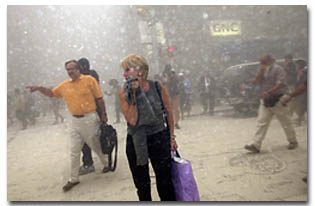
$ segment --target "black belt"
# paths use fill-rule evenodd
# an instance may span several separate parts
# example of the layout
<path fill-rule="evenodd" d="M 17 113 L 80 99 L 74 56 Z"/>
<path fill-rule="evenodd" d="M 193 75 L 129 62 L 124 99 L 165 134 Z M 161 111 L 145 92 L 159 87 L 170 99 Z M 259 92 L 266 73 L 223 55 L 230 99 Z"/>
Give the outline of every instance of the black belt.
<path fill-rule="evenodd" d="M 80 118 L 84 117 L 84 115 L 73 115 L 73 117 Z"/>

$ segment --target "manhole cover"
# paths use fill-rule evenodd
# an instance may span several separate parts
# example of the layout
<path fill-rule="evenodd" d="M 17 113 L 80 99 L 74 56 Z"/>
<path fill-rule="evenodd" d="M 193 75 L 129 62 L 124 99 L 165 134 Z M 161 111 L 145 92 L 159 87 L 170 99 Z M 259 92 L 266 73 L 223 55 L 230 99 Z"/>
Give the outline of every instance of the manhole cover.
<path fill-rule="evenodd" d="M 240 154 L 230 158 L 229 163 L 232 167 L 244 167 L 248 169 L 249 169 L 248 173 L 261 174 L 273 174 L 281 172 L 287 167 L 286 163 L 275 156 L 271 154 L 258 154 L 252 155 L 244 154 Z"/>

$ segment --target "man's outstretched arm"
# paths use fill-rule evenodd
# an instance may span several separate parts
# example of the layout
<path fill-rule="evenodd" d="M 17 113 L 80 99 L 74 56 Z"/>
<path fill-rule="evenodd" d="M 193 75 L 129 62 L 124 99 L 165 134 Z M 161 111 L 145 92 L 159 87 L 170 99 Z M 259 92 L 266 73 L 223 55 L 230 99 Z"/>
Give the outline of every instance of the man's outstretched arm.
<path fill-rule="evenodd" d="M 33 92 L 38 91 L 43 94 L 49 97 L 54 97 L 54 95 L 51 89 L 45 88 L 46 87 L 36 86 L 27 86 L 26 88 L 30 89 L 30 92 Z"/>

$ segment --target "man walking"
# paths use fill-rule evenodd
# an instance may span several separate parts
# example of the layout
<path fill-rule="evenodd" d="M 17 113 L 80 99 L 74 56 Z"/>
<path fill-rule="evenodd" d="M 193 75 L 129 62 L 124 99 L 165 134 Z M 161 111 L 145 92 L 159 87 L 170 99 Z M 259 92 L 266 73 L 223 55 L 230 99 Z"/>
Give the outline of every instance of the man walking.
<path fill-rule="evenodd" d="M 80 166 L 79 172 L 79 175 L 84 175 L 95 171 L 94 163 L 91 149 L 85 142 L 82 148 L 82 155 L 83 153 L 82 160 L 83 164 L 84 165 Z M 89 75 L 93 77 L 99 84 L 99 76 L 95 70 L 91 70 L 90 68 L 90 64 L 88 59 L 83 57 L 78 60 L 78 62 L 80 65 L 80 73 L 85 75 Z M 96 106 L 96 110 L 99 117 L 100 119 L 101 117 L 102 112 L 98 105 L 96 105 Z"/>
<path fill-rule="evenodd" d="M 253 139 L 253 143 L 249 145 L 245 145 L 245 149 L 246 149 L 252 152 L 260 152 L 260 149 L 273 116 L 275 115 L 278 120 L 279 120 L 289 142 L 288 149 L 295 149 L 298 145 L 296 138 L 296 134 L 293 128 L 289 117 L 287 108 L 282 105 L 279 101 L 283 96 L 287 89 L 287 86 L 285 82 L 286 74 L 283 68 L 278 65 L 274 63 L 274 60 L 271 55 L 266 55 L 260 58 L 260 70 L 258 74 L 253 82 L 255 84 L 260 84 L 262 93 L 260 103 L 257 122 L 257 129 Z"/>
<path fill-rule="evenodd" d="M 28 86 L 31 92 L 38 91 L 47 96 L 51 97 L 64 98 L 65 101 L 72 115 L 72 125 L 70 139 L 70 145 L 71 153 L 70 151 L 71 165 L 71 175 L 69 180 L 63 188 L 65 192 L 70 190 L 76 185 L 80 183 L 79 180 L 80 152 L 85 141 L 96 153 L 104 165 L 104 169 L 108 168 L 107 155 L 102 154 L 99 138 L 97 137 L 97 133 L 100 123 L 96 111 L 96 104 L 102 109 L 101 120 L 102 122 L 107 123 L 107 118 L 104 101 L 102 97 L 102 93 L 96 80 L 92 77 L 88 75 L 84 75 L 80 74 L 80 64 L 75 60 L 70 60 L 64 64 L 71 79 L 60 83 L 57 87 L 50 89 L 39 86 Z"/>

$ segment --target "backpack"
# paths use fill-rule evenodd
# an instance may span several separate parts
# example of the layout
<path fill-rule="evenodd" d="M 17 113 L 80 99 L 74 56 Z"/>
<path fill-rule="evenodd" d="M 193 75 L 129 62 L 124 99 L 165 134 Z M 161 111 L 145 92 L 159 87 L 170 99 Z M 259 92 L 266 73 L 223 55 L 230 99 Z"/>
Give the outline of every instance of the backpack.
<path fill-rule="evenodd" d="M 108 156 L 109 168 L 110 166 L 111 171 L 115 171 L 117 164 L 117 158 L 118 146 L 118 142 L 117 133 L 115 129 L 110 125 L 105 124 L 101 124 L 100 127 L 100 139 L 101 147 L 103 154 L 107 154 Z M 112 165 L 112 153 L 115 148 L 115 158 L 113 166 Z"/>

